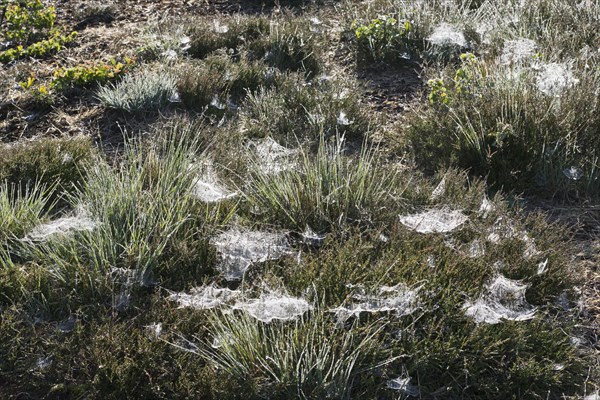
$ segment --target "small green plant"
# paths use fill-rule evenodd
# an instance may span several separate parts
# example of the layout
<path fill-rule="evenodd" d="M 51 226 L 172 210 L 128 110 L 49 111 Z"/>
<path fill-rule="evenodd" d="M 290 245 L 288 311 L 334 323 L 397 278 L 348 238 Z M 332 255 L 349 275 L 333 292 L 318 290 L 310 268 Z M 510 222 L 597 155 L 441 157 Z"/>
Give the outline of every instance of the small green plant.
<path fill-rule="evenodd" d="M 27 81 L 19 82 L 20 87 L 29 93 L 33 98 L 35 102 L 39 105 L 50 105 L 54 102 L 54 98 L 46 85 L 39 85 L 34 87 L 34 83 L 36 82 L 36 77 L 30 76 Z"/>
<path fill-rule="evenodd" d="M 450 85 L 446 85 L 445 80 L 441 78 L 430 79 L 427 83 L 430 90 L 429 99 L 431 105 L 451 106 L 452 100 L 459 96 L 465 97 L 471 95 L 475 95 L 477 88 L 475 85 L 484 80 L 487 72 L 484 64 L 472 53 L 465 53 L 460 55 L 461 66 L 456 71 Z"/>
<path fill-rule="evenodd" d="M 11 1 L 6 2 L 3 11 L 3 19 L 1 23 L 1 35 L 4 40 L 0 53 L 0 62 L 7 63 L 21 58 L 28 57 L 42 58 L 59 51 L 75 39 L 77 32 L 64 34 L 61 28 L 55 27 L 56 12 L 54 6 L 46 6 L 41 0 L 21 1 Z"/>
<path fill-rule="evenodd" d="M 67 35 L 58 34 L 49 38 L 34 43 L 28 46 L 19 45 L 14 48 L 11 48 L 0 52 L 0 61 L 6 63 L 26 57 L 42 58 L 59 51 L 63 49 L 65 45 L 73 41 L 78 33 L 73 32 Z"/>
<path fill-rule="evenodd" d="M 409 36 L 413 28 L 411 22 L 407 20 L 400 21 L 390 16 L 383 16 L 364 23 L 357 20 L 353 21 L 351 27 L 355 34 L 357 42 L 357 49 L 359 57 L 364 60 L 375 62 L 400 60 L 404 55 L 405 59 L 411 52 Z"/>
<path fill-rule="evenodd" d="M 31 95 L 36 103 L 42 106 L 51 104 L 55 101 L 56 93 L 76 87 L 88 87 L 94 84 L 101 84 L 119 79 L 135 67 L 135 61 L 129 58 L 125 58 L 122 62 L 114 59 L 110 60 L 108 64 L 104 64 L 89 66 L 80 66 L 68 68 L 59 68 L 54 71 L 53 76 L 51 80 L 38 85 L 34 84 L 37 80 L 34 76 L 30 76 L 27 81 L 18 82 L 20 86 Z"/>
<path fill-rule="evenodd" d="M 53 29 L 56 17 L 55 6 L 46 6 L 42 0 L 38 0 L 16 1 L 10 0 L 5 2 L 3 12 L 3 23 L 1 33 L 4 38 L 14 43 L 29 43 L 37 41 L 48 36 Z"/>
<path fill-rule="evenodd" d="M 108 64 L 104 64 L 89 66 L 80 66 L 68 68 L 59 68 L 54 71 L 53 78 L 50 87 L 60 91 L 72 87 L 88 87 L 93 84 L 102 84 L 121 77 L 130 72 L 135 65 L 135 60 L 126 57 L 122 62 L 115 59 L 111 59 Z"/>
<path fill-rule="evenodd" d="M 439 104 L 448 105 L 450 104 L 450 98 L 448 95 L 448 89 L 445 84 L 443 79 L 439 78 L 434 78 L 436 79 L 431 79 L 426 83 L 430 90 L 430 94 L 428 96 L 430 104 L 433 105 Z"/>

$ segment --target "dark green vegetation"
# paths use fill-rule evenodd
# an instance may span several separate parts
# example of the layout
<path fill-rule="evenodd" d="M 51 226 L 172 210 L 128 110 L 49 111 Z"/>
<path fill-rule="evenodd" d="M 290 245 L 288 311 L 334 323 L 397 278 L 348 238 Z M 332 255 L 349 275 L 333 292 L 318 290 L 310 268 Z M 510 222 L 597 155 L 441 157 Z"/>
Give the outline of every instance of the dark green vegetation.
<path fill-rule="evenodd" d="M 271 13 L 173 17 L 137 23 L 135 52 L 117 46 L 101 60 L 84 59 L 75 47 L 50 58 L 47 70 L 28 71 L 31 59 L 12 60 L 1 77 L 19 92 L 7 92 L 0 109 L 8 117 L 22 111 L 27 127 L 14 121 L 1 124 L 0 167 L 0 398 L 58 399 L 328 399 L 464 398 L 469 399 L 576 399 L 594 392 L 600 370 L 594 353 L 594 317 L 580 312 L 581 267 L 575 263 L 571 230 L 523 207 L 516 194 L 559 201 L 597 202 L 598 113 L 596 33 L 600 7 L 589 1 L 576 7 L 557 0 L 515 1 L 396 2 L 389 0 L 366 3 L 351 0 L 321 4 L 293 2 Z M 400 113 L 364 94 L 373 88 L 356 77 L 390 70 L 390 88 L 416 68 L 423 81 L 407 88 Z M 39 2 L 3 1 L 4 11 L 22 7 L 27 18 L 52 16 L 52 23 L 22 22 L 32 34 L 17 36 L 14 18 L 1 20 L 2 33 L 16 43 L 31 43 L 54 26 L 55 11 Z M 94 25 L 108 23 L 124 12 L 110 6 L 78 10 L 82 47 Z M 48 134 L 58 124 L 61 135 Z"/>

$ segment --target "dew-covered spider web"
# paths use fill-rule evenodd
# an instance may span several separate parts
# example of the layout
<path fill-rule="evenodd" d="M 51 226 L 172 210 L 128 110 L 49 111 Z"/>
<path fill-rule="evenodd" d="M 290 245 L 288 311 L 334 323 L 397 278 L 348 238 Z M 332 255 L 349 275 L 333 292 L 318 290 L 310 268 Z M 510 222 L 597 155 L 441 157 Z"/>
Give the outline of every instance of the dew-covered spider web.
<path fill-rule="evenodd" d="M 220 260 L 217 267 L 223 274 L 227 280 L 240 280 L 243 276 L 246 270 L 254 263 L 277 259 L 288 253 L 291 249 L 285 235 L 280 233 L 276 233 L 259 231 L 243 231 L 235 228 L 220 234 L 213 239 L 212 243 L 216 248 L 220 256 Z"/>
<path fill-rule="evenodd" d="M 189 307 L 197 309 L 210 309 L 218 307 L 236 299 L 241 293 L 239 290 L 233 290 L 226 288 L 219 288 L 212 285 L 205 285 L 207 286 L 197 287 L 192 289 L 187 293 L 178 293 L 174 292 L 169 295 L 169 299 L 178 303 L 180 308 Z"/>
<path fill-rule="evenodd" d="M 306 300 L 302 298 L 292 297 L 285 294 L 281 294 L 273 292 L 262 293 L 258 299 L 248 299 L 237 302 L 232 308 L 242 310 L 258 320 L 263 322 L 268 323 L 274 320 L 292 320 L 297 318 L 309 311 L 313 309 L 312 305 Z"/>
<path fill-rule="evenodd" d="M 395 312 L 398 317 L 410 314 L 417 308 L 417 289 L 411 289 L 403 284 L 398 284 L 394 286 L 382 286 L 373 293 L 368 294 L 363 293 L 358 293 L 353 295 L 354 302 L 329 310 L 334 313 L 339 321 L 344 321 L 353 316 L 358 316 L 362 313 L 389 312 Z"/>
<path fill-rule="evenodd" d="M 450 232 L 458 228 L 468 220 L 468 217 L 459 210 L 452 210 L 443 208 L 441 209 L 431 209 L 427 211 L 415 214 L 400 216 L 400 222 L 409 228 L 421 233 L 445 233 Z"/>
<path fill-rule="evenodd" d="M 29 233 L 25 239 L 33 241 L 45 241 L 54 236 L 61 235 L 68 235 L 75 232 L 86 231 L 91 231 L 98 226 L 97 222 L 85 216 L 72 216 L 70 217 L 63 217 L 50 222 L 36 227 Z"/>
<path fill-rule="evenodd" d="M 536 309 L 529 304 L 526 300 L 525 295 L 528 285 L 507 278 L 499 274 L 494 280 L 487 284 L 482 295 L 475 302 L 470 301 L 466 302 L 463 307 L 466 315 L 473 318 L 477 324 L 483 323 L 490 324 L 495 324 L 499 323 L 503 320 L 520 321 L 528 320 L 534 318 Z"/>

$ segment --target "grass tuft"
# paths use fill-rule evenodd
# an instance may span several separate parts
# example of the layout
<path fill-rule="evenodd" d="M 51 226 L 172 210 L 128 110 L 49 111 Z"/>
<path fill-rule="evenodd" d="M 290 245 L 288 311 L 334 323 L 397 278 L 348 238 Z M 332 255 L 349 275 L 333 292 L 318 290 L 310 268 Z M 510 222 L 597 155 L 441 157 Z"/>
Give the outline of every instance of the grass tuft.
<path fill-rule="evenodd" d="M 155 111 L 167 106 L 172 99 L 177 95 L 176 84 L 176 79 L 169 74 L 163 71 L 158 71 L 146 69 L 138 71 L 134 74 L 125 76 L 119 83 L 111 83 L 98 89 L 96 95 L 98 99 L 105 107 L 124 111 L 132 113 L 146 111 Z"/>
<path fill-rule="evenodd" d="M 396 173 L 383 167 L 376 155 L 376 149 L 365 144 L 360 154 L 355 158 L 344 156 L 344 141 L 339 137 L 331 144 L 326 142 L 322 136 L 317 154 L 313 157 L 308 152 L 301 152 L 300 165 L 275 174 L 263 170 L 257 164 L 246 195 L 253 206 L 270 211 L 269 220 L 302 232 L 307 225 L 313 229 L 326 230 L 343 227 L 347 224 L 372 224 L 377 219 L 383 219 L 400 200 L 406 187 L 401 186 Z"/>
<path fill-rule="evenodd" d="M 357 324 L 348 328 L 336 328 L 323 311 L 316 311 L 314 315 L 290 322 L 265 324 L 245 314 L 213 315 L 210 319 L 210 332 L 217 346 L 212 343 L 204 343 L 195 351 L 222 374 L 237 381 L 252 381 L 260 383 L 258 397 L 266 395 L 272 397 L 310 399 L 322 398 L 333 399 L 348 399 L 357 394 L 361 376 L 389 361 L 378 347 L 377 338 L 383 328 L 375 323 L 359 330 Z M 337 340 L 329 340 L 334 334 Z"/>
<path fill-rule="evenodd" d="M 47 217 L 48 210 L 53 208 L 51 198 L 54 187 L 46 187 L 38 182 L 22 187 L 6 182 L 0 184 L 0 245 L 5 245 L 8 239 L 21 238 L 32 228 L 38 224 Z"/>

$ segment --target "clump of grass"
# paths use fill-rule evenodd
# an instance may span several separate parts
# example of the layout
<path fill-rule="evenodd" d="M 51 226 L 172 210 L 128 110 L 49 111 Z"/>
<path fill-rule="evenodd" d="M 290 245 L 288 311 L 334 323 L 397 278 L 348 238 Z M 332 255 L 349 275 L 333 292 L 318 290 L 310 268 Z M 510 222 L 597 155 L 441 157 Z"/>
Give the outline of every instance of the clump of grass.
<path fill-rule="evenodd" d="M 157 125 L 156 131 L 168 132 L 174 138 L 187 137 L 192 138 L 196 141 L 198 149 L 204 156 L 198 159 L 210 164 L 214 167 L 216 175 L 224 179 L 223 183 L 232 189 L 242 187 L 246 181 L 249 166 L 248 145 L 246 138 L 239 128 L 238 121 L 234 118 L 221 119 L 219 115 L 215 115 L 210 109 L 199 118 L 192 116 L 179 117 L 167 119 L 162 123 Z M 227 207 L 223 209 L 231 210 Z"/>
<path fill-rule="evenodd" d="M 260 209 L 269 210 L 270 214 L 269 218 L 286 226 L 302 231 L 307 225 L 320 230 L 344 226 L 348 223 L 369 224 L 384 216 L 395 205 L 399 202 L 405 188 L 392 170 L 387 170 L 377 158 L 375 149 L 364 146 L 359 156 L 355 159 L 343 155 L 343 141 L 338 137 L 330 146 L 322 137 L 316 157 L 302 151 L 299 168 L 290 168 L 276 174 L 268 173 L 257 167 L 249 184 L 247 195 L 249 201 Z"/>
<path fill-rule="evenodd" d="M 373 324 L 360 330 L 355 326 L 337 329 L 321 309 L 309 317 L 302 317 L 292 322 L 276 323 L 264 323 L 244 314 L 214 315 L 210 318 L 209 329 L 218 346 L 214 348 L 211 343 L 203 343 L 195 351 L 227 378 L 236 381 L 248 381 L 257 382 L 257 396 L 267 395 L 273 398 L 298 398 L 305 399 L 324 398 L 347 399 L 359 394 L 361 375 L 388 362 L 383 351 L 378 348 L 378 335 L 382 329 L 381 325 Z"/>
<path fill-rule="evenodd" d="M 130 112 L 155 111 L 160 109 L 169 104 L 170 99 L 174 99 L 177 93 L 177 83 L 175 78 L 168 73 L 149 69 L 143 69 L 134 74 L 127 75 L 119 83 L 111 83 L 98 89 L 96 95 L 99 100 L 105 107 Z"/>
<path fill-rule="evenodd" d="M 183 18 L 185 19 L 178 18 L 177 20 L 155 19 L 150 20 L 143 28 L 142 35 L 145 45 L 137 49 L 137 53 L 139 57 L 148 61 L 153 61 L 160 59 L 164 62 L 169 62 L 177 59 L 187 54 L 190 47 L 190 34 L 196 25 L 191 19 Z"/>
<path fill-rule="evenodd" d="M 82 27 L 96 23 L 110 23 L 115 19 L 117 12 L 115 4 L 111 1 L 107 2 L 94 1 L 82 5 L 80 9 L 76 13 L 76 17 L 80 20 L 77 26 Z"/>
<path fill-rule="evenodd" d="M 100 299 L 112 295 L 120 283 L 150 285 L 163 279 L 170 281 L 174 288 L 184 284 L 188 278 L 194 280 L 210 272 L 211 260 L 207 240 L 203 233 L 228 220 L 231 210 L 205 205 L 196 200 L 192 194 L 199 170 L 194 161 L 197 144 L 193 137 L 166 135 L 155 148 L 138 142 L 128 144 L 123 161 L 114 167 L 101 160 L 88 167 L 86 183 L 71 197 L 71 202 L 78 213 L 95 222 L 94 228 L 68 235 L 56 235 L 43 242 L 24 242 L 19 246 L 18 253 L 21 260 L 32 261 L 42 265 L 53 265 L 52 274 L 57 286 L 70 290 L 76 287 L 78 292 L 72 301 L 76 304 L 94 299 Z M 115 282 L 111 274 L 115 268 L 126 272 L 127 282 Z"/>
<path fill-rule="evenodd" d="M 47 216 L 47 211 L 52 208 L 51 194 L 52 194 L 54 187 L 45 187 L 38 182 L 22 187 L 6 181 L 0 184 L 0 246 L 6 243 L 7 239 L 20 238 Z"/>
<path fill-rule="evenodd" d="M 264 59 L 267 64 L 280 70 L 285 71 L 303 72 L 309 77 L 314 78 L 321 70 L 320 52 L 312 33 L 306 29 L 308 24 L 296 21 L 292 22 L 285 21 L 279 24 L 271 24 L 269 35 L 262 36 L 247 45 L 248 50 L 253 57 Z"/>

